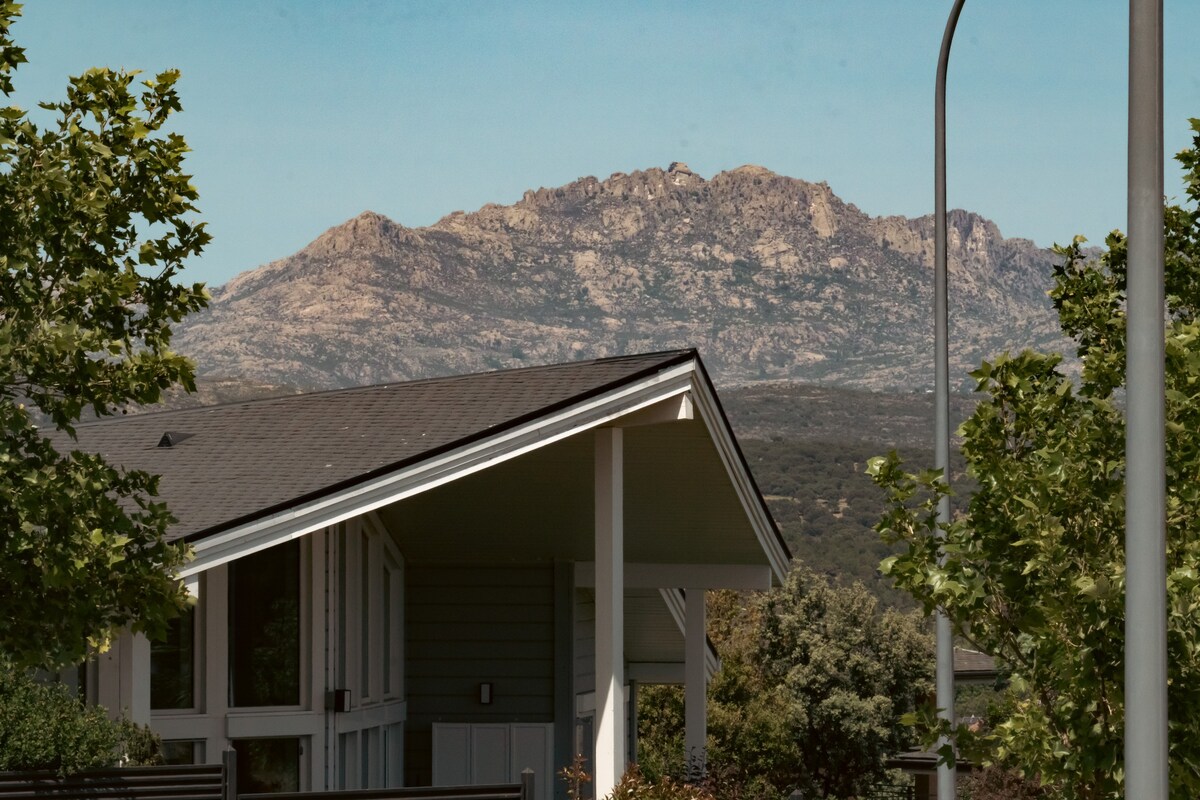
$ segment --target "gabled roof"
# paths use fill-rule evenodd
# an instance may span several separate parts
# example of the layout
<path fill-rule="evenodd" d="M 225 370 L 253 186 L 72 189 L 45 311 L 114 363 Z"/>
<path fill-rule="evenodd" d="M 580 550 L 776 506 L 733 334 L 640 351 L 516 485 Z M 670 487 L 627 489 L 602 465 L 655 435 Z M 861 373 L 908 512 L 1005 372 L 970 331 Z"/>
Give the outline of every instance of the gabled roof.
<path fill-rule="evenodd" d="M 683 350 L 328 391 L 112 419 L 78 426 L 78 448 L 102 454 L 111 463 L 162 475 L 160 491 L 178 520 L 171 537 L 196 540 L 322 494 L 326 494 L 470 442 L 696 357 L 695 351 Z M 177 442 L 171 446 L 160 446 L 165 435 Z"/>
<path fill-rule="evenodd" d="M 78 426 L 78 449 L 101 453 L 111 463 L 160 475 L 160 494 L 178 520 L 170 535 L 194 543 L 198 558 L 181 572 L 185 576 L 239 555 L 428 490 L 581 432 L 650 407 L 666 398 L 692 397 L 745 513 L 777 580 L 785 573 L 789 554 L 755 485 L 696 351 L 673 351 L 331 391 L 120 418 Z"/>

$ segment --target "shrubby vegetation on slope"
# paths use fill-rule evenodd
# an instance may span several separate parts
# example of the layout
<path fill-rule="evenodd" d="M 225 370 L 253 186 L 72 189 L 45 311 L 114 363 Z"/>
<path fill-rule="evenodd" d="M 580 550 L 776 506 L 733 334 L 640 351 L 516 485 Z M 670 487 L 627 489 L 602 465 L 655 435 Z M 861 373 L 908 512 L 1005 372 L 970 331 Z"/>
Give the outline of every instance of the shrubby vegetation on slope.
<path fill-rule="evenodd" d="M 870 457 L 896 447 L 913 461 L 929 460 L 933 415 L 931 395 L 922 394 L 893 395 L 790 383 L 751 385 L 722 392 L 722 400 L 756 480 L 793 555 L 814 570 L 844 584 L 861 583 L 888 605 L 908 609 L 915 605 L 909 596 L 892 588 L 892 580 L 878 574 L 879 561 L 896 550 L 882 541 L 874 528 L 887 503 L 864 470 Z M 976 400 L 970 396 L 955 396 L 953 410 L 957 419 L 965 418 Z"/>

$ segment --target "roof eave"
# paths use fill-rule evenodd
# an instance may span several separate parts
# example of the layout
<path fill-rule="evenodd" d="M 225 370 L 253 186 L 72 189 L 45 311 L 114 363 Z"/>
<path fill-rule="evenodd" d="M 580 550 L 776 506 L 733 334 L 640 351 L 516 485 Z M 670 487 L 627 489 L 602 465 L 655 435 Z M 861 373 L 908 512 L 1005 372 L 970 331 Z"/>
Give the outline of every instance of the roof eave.
<path fill-rule="evenodd" d="M 692 390 L 698 362 L 694 356 L 662 367 L 652 374 L 629 379 L 599 394 L 591 394 L 502 430 L 470 440 L 450 450 L 434 454 L 347 486 L 340 486 L 277 511 L 224 529 L 205 531 L 188 538 L 196 557 L 178 572 L 185 579 L 223 563 L 330 526 L 498 464 Z"/>

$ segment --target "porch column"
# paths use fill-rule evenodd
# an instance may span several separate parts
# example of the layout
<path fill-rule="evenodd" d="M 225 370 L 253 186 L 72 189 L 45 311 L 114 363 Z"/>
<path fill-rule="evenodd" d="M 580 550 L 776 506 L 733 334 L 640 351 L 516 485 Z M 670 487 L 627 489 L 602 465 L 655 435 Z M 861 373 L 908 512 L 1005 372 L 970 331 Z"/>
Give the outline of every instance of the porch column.
<path fill-rule="evenodd" d="M 685 655 L 685 750 L 687 762 L 687 773 L 690 778 L 702 778 L 706 769 L 706 681 L 705 658 L 707 649 L 705 591 L 698 588 L 690 588 L 686 590 Z"/>
<path fill-rule="evenodd" d="M 595 438 L 595 686 L 596 706 L 595 729 L 595 760 L 593 777 L 594 797 L 607 796 L 623 775 L 626 765 L 626 733 L 624 701 L 623 568 L 623 466 L 622 429 L 604 428 L 597 430 Z"/>
<path fill-rule="evenodd" d="M 105 707 L 113 718 L 124 716 L 139 724 L 150 724 L 150 643 L 143 633 L 134 634 L 126 630 L 118 635 L 109 650 L 96 659 L 99 672 L 97 704 Z"/>

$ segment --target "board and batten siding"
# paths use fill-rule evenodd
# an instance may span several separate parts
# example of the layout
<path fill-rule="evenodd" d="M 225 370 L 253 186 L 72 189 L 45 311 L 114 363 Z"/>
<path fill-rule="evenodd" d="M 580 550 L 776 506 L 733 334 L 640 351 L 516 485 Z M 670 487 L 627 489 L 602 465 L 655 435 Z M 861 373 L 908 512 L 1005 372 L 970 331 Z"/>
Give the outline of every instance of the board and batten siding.
<path fill-rule="evenodd" d="M 518 565 L 438 566 L 409 564 L 406 570 L 406 681 L 408 712 L 405 728 L 405 783 L 410 786 L 432 784 L 432 723 L 549 722 L 554 721 L 554 565 Z M 479 702 L 479 683 L 493 683 L 493 702 L 487 706 Z"/>

